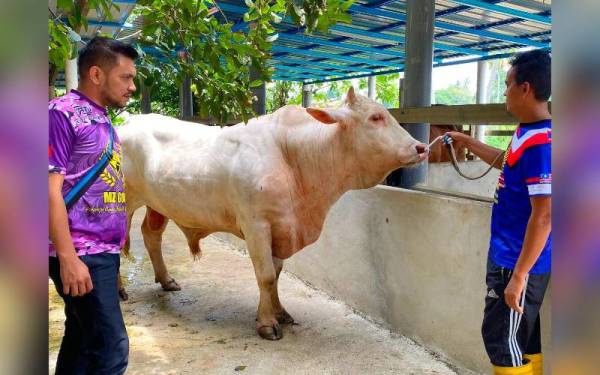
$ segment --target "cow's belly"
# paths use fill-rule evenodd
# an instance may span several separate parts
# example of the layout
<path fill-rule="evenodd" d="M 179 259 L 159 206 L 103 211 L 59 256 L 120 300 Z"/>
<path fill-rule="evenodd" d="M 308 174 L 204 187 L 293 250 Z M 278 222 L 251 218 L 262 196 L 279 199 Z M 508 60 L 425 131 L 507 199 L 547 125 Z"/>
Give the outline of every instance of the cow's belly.
<path fill-rule="evenodd" d="M 168 184 L 146 184 L 144 191 L 144 203 L 170 219 L 185 227 L 198 229 L 207 235 L 214 232 L 225 231 L 240 236 L 239 226 L 223 189 L 212 188 L 209 184 L 190 186 L 180 181 L 169 181 Z"/>

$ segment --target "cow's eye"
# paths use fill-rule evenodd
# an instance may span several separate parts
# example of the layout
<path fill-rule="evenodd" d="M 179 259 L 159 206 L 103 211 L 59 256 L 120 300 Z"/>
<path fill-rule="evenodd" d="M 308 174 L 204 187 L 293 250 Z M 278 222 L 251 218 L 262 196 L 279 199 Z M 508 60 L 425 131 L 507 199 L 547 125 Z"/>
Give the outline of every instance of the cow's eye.
<path fill-rule="evenodd" d="M 376 122 L 379 121 L 383 121 L 383 115 L 381 114 L 374 114 L 370 116 L 370 121 Z"/>

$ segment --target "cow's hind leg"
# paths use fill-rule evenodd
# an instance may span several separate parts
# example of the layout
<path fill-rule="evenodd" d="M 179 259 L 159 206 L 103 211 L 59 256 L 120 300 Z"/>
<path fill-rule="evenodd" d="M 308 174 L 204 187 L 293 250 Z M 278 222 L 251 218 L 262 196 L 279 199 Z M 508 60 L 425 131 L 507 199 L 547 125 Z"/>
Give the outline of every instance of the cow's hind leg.
<path fill-rule="evenodd" d="M 164 290 L 169 291 L 176 291 L 181 289 L 177 283 L 169 274 L 163 259 L 161 247 L 162 241 L 162 235 L 168 222 L 168 218 L 149 207 L 147 207 L 146 214 L 141 228 L 145 246 L 152 262 L 155 275 L 155 282 L 159 282 Z"/>
<path fill-rule="evenodd" d="M 276 317 L 272 297 L 274 294 L 273 290 L 276 288 L 276 273 L 271 255 L 271 237 L 269 225 L 265 224 L 260 225 L 255 223 L 250 230 L 245 230 L 244 232 L 250 255 L 254 268 L 260 294 L 259 303 L 257 314 L 257 332 L 262 338 L 270 340 L 277 340 L 281 339 L 283 335 L 282 330 Z"/>
<path fill-rule="evenodd" d="M 284 260 L 272 256 L 272 259 L 276 274 L 275 286 L 272 290 L 271 298 L 273 302 L 275 314 L 278 323 L 283 324 L 290 324 L 294 323 L 294 319 L 285 309 L 281 304 L 278 295 L 278 280 L 283 267 Z"/>

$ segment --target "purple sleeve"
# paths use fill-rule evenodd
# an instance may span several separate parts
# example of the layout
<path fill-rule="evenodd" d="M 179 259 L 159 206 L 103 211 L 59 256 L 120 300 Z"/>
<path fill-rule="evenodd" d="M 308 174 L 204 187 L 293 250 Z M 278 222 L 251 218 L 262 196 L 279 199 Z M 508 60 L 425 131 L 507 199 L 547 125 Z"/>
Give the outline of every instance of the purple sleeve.
<path fill-rule="evenodd" d="M 56 110 L 49 110 L 49 146 L 48 150 L 49 160 L 49 173 L 59 173 L 65 175 L 71 155 L 73 142 L 75 138 L 75 133 L 73 128 L 66 116 L 62 113 Z"/>

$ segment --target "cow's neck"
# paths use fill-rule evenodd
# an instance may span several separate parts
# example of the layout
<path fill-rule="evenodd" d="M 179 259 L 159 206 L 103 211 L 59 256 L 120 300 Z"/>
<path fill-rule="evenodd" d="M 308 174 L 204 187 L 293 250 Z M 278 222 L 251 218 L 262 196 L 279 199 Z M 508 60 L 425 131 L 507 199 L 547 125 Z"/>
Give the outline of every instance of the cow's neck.
<path fill-rule="evenodd" d="M 342 139 L 342 130 L 336 125 L 325 126 L 320 124 L 309 124 L 303 127 L 298 127 L 287 132 L 286 141 L 283 147 L 288 162 L 292 168 L 300 191 L 308 197 L 321 201 L 326 209 L 337 200 L 344 192 L 355 189 L 362 189 L 374 186 L 385 177 L 385 171 L 367 171 L 361 164 L 356 151 L 352 145 Z"/>

